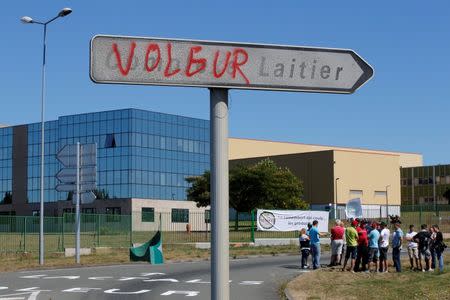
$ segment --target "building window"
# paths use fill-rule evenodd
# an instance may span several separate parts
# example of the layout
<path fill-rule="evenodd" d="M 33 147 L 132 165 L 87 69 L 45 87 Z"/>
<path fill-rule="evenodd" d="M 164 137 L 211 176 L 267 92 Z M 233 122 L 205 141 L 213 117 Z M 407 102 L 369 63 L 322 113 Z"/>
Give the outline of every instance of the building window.
<path fill-rule="evenodd" d="M 189 221 L 189 209 L 172 209 L 172 215 L 171 213 L 172 223 L 188 223 Z"/>
<path fill-rule="evenodd" d="M 106 210 L 107 218 L 106 216 L 106 221 L 109 222 L 120 222 L 121 218 L 121 208 L 119 207 L 107 207 Z"/>
<path fill-rule="evenodd" d="M 351 198 L 362 198 L 363 194 L 363 191 L 361 190 L 350 190 L 349 193 Z"/>
<path fill-rule="evenodd" d="M 106 137 L 105 144 L 105 148 L 115 148 L 116 146 L 116 142 L 114 134 L 108 134 Z"/>
<path fill-rule="evenodd" d="M 375 191 L 374 193 L 375 197 L 381 197 L 385 198 L 386 196 L 386 191 Z"/>
<path fill-rule="evenodd" d="M 73 208 L 64 208 L 63 210 L 63 214 L 70 214 L 75 213 L 75 209 Z"/>
<path fill-rule="evenodd" d="M 84 214 L 96 214 L 96 208 L 82 208 L 81 212 Z"/>
<path fill-rule="evenodd" d="M 144 222 L 154 222 L 154 208 L 143 207 L 141 213 L 141 221 Z"/>

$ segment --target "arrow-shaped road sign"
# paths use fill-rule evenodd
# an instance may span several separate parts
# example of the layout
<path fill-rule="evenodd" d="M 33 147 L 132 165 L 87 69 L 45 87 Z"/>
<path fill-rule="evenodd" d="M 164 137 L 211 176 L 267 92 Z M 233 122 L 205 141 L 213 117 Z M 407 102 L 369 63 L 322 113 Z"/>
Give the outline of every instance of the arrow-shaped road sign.
<path fill-rule="evenodd" d="M 56 174 L 56 178 L 62 183 L 75 183 L 76 181 L 76 168 L 63 168 Z M 96 180 L 96 167 L 94 166 L 92 167 L 84 167 L 80 169 L 80 183 L 91 182 L 95 182 Z"/>
<path fill-rule="evenodd" d="M 89 191 L 90 192 L 85 192 L 80 194 L 80 203 L 83 204 L 89 204 L 93 202 L 96 198 L 95 194 L 93 192 Z M 74 197 L 72 201 L 74 205 L 75 204 L 76 206 L 76 198 Z"/>
<path fill-rule="evenodd" d="M 57 159 L 66 167 L 76 167 L 77 163 L 77 145 L 76 144 L 72 145 L 65 145 L 57 154 Z M 84 144 L 80 146 L 80 167 L 88 166 L 92 166 L 96 165 L 96 144 Z"/>
<path fill-rule="evenodd" d="M 69 184 L 61 183 L 63 184 L 59 184 L 56 186 L 56 190 L 59 192 L 76 192 L 76 184 Z M 80 192 L 91 191 L 97 188 L 95 182 L 91 182 L 93 183 L 84 183 L 80 184 Z"/>
<path fill-rule="evenodd" d="M 164 85 L 175 86 L 189 86 L 215 88 L 225 88 L 300 91 L 326 93 L 352 93 L 372 77 L 374 71 L 371 66 L 352 50 L 293 46 L 207 41 L 167 39 L 148 37 L 132 37 L 97 35 L 91 41 L 90 77 L 95 83 Z"/>

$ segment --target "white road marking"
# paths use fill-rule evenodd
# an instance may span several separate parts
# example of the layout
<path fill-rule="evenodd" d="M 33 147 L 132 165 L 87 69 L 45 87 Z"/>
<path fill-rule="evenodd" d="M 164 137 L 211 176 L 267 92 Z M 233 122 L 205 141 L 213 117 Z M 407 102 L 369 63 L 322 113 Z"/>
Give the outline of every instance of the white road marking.
<path fill-rule="evenodd" d="M 64 279 L 73 280 L 78 279 L 81 277 L 79 276 L 50 276 L 42 278 L 45 279 Z"/>
<path fill-rule="evenodd" d="M 137 280 L 141 280 L 148 279 L 148 277 L 123 277 L 117 280 L 120 281 L 124 281 Z"/>
<path fill-rule="evenodd" d="M 264 282 L 262 281 L 243 281 L 238 284 L 242 285 L 260 285 Z"/>
<path fill-rule="evenodd" d="M 193 297 L 198 296 L 200 292 L 198 291 L 172 291 L 172 290 L 161 294 L 161 296 L 179 295 L 185 295 L 187 297 Z"/>
<path fill-rule="evenodd" d="M 211 284 L 211 282 L 207 281 L 203 281 L 200 279 L 195 279 L 191 280 L 185 282 L 187 283 L 194 283 L 207 284 Z"/>
<path fill-rule="evenodd" d="M 180 282 L 176 279 L 170 278 L 160 278 L 158 279 L 151 279 L 143 280 L 143 282 L 173 282 L 175 283 Z"/>
<path fill-rule="evenodd" d="M 30 298 L 29 296 L 28 300 L 36 300 L 38 295 L 40 292 L 41 291 L 36 291 L 32 293 L 31 292 Z"/>
<path fill-rule="evenodd" d="M 146 293 L 152 290 L 145 290 L 147 289 L 137 291 L 135 292 L 117 292 L 121 290 L 119 289 L 108 289 L 110 290 L 105 290 L 104 293 L 109 294 L 113 294 L 128 295 L 141 294 Z"/>
<path fill-rule="evenodd" d="M 1 296 L 0 300 L 22 300 L 26 299 L 26 295 L 31 295 L 28 298 L 28 300 L 36 300 L 37 297 L 40 292 L 41 291 L 35 291 L 30 294 L 29 292 L 19 293 L 9 294 L 5 295 L 1 295 Z M 25 296 L 22 297 L 22 295 L 25 295 Z M 17 296 L 21 296 L 21 297 L 17 297 Z"/>
<path fill-rule="evenodd" d="M 90 277 L 87 279 L 92 280 L 100 280 L 110 279 L 114 278 L 110 276 L 105 276 L 101 277 L 102 276 L 98 277 Z"/>
<path fill-rule="evenodd" d="M 97 288 L 81 287 L 74 287 L 76 288 L 65 289 L 67 290 L 62 290 L 62 292 L 66 292 L 79 293 L 86 293 L 90 291 L 97 290 L 101 290 L 101 288 Z"/>
<path fill-rule="evenodd" d="M 142 273 L 139 275 L 145 277 L 152 276 L 160 275 L 162 276 L 166 275 L 165 273 L 153 272 L 151 273 Z"/>
<path fill-rule="evenodd" d="M 18 278 L 29 279 L 36 279 L 41 278 L 47 276 L 46 274 L 38 274 L 34 275 L 32 275 L 22 276 Z"/>

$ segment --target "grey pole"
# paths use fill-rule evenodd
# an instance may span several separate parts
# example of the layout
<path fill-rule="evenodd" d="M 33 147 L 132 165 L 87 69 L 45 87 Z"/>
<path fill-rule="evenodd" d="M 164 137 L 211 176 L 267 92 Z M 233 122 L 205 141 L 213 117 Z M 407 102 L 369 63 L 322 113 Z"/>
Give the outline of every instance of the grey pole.
<path fill-rule="evenodd" d="M 79 264 L 80 262 L 80 153 L 80 144 L 81 143 L 77 142 L 76 147 L 76 157 L 77 162 L 76 177 L 76 263 Z"/>
<path fill-rule="evenodd" d="M 44 23 L 43 38 L 43 60 L 42 71 L 41 94 L 41 154 L 40 177 L 40 222 L 39 245 L 39 261 L 40 265 L 44 265 L 44 154 L 45 142 L 44 138 L 45 126 L 44 122 L 45 88 L 45 76 L 46 54 L 46 30 L 47 26 Z"/>
<path fill-rule="evenodd" d="M 336 221 L 337 217 L 337 209 L 338 193 L 338 189 L 337 185 L 338 183 L 339 177 L 335 179 L 335 196 L 334 213 L 334 218 Z"/>
<path fill-rule="evenodd" d="M 388 207 L 388 189 L 390 186 L 391 185 L 387 185 L 386 188 L 386 219 L 388 224 L 389 220 L 389 216 L 388 212 L 389 214 Z"/>
<path fill-rule="evenodd" d="M 36 21 L 31 18 L 27 16 L 22 17 L 21 20 L 23 23 L 30 24 L 36 24 L 44 26 L 43 37 L 43 58 L 42 77 L 41 100 L 41 148 L 40 181 L 40 220 L 39 243 L 39 261 L 40 265 L 44 265 L 44 155 L 45 141 L 44 136 L 45 128 L 44 120 L 45 88 L 45 76 L 46 54 L 46 33 L 47 25 L 49 24 L 58 18 L 67 16 L 73 11 L 69 8 L 63 8 L 59 13 L 59 14 L 46 22 L 42 22 Z"/>
<path fill-rule="evenodd" d="M 212 229 L 211 274 L 212 283 L 211 290 L 211 300 L 229 300 L 229 184 L 228 161 L 228 90 L 212 88 L 210 91 L 210 118 L 211 176 L 211 231 Z"/>
<path fill-rule="evenodd" d="M 435 167 L 434 165 L 432 169 L 433 175 L 433 196 L 434 208 L 436 214 L 437 211 L 437 206 L 436 189 L 436 176 Z"/>
<path fill-rule="evenodd" d="M 414 209 L 415 201 L 415 190 L 414 183 L 415 185 L 414 180 L 415 182 L 414 177 L 414 168 L 412 168 L 411 171 L 411 177 L 412 181 L 411 186 L 412 204 L 413 209 Z"/>

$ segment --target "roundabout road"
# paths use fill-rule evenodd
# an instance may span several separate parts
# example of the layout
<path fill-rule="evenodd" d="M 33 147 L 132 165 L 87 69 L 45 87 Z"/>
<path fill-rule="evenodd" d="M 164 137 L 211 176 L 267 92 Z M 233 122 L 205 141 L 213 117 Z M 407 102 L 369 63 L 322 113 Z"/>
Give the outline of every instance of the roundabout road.
<path fill-rule="evenodd" d="M 162 265 L 134 264 L 107 266 L 14 272 L 0 274 L 0 300 L 94 299 L 187 299 L 210 299 L 210 261 L 200 261 L 198 262 L 170 263 Z M 230 260 L 230 298 L 234 300 L 279 299 L 277 291 L 280 285 L 305 271 L 299 268 L 300 256 L 274 256 L 254 258 Z M 323 257 L 322 263 L 329 263 L 329 254 Z"/>

